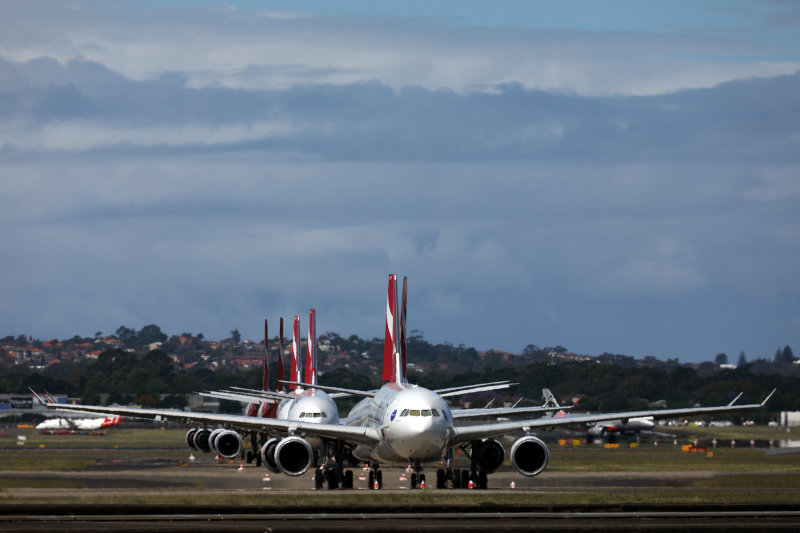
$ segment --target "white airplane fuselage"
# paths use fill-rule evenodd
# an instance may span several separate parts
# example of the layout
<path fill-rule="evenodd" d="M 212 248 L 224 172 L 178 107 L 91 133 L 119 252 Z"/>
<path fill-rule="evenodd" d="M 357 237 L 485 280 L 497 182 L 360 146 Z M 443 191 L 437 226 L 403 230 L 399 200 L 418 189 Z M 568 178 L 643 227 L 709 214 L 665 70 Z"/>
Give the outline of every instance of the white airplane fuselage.
<path fill-rule="evenodd" d="M 406 464 L 412 462 L 426 462 L 438 460 L 443 456 L 452 428 L 452 415 L 444 399 L 434 392 L 424 388 L 404 383 L 390 383 L 385 385 L 371 398 L 364 399 L 355 406 L 344 421 L 344 425 L 357 426 L 372 426 L 377 428 L 381 441 L 374 447 L 357 446 L 353 452 L 354 457 L 362 461 L 376 461 Z"/>
<path fill-rule="evenodd" d="M 328 394 L 321 390 L 308 388 L 306 389 L 296 389 L 293 393 L 297 397 L 284 400 L 279 404 L 276 417 L 278 419 L 321 424 L 339 424 L 338 408 Z M 320 447 L 321 441 L 318 437 L 306 436 L 306 439 L 313 448 Z"/>

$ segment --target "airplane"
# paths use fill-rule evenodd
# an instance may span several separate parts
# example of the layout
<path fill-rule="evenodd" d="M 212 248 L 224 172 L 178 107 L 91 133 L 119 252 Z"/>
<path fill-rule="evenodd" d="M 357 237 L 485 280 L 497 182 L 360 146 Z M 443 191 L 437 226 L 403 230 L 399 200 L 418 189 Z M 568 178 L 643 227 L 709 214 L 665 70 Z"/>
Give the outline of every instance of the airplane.
<path fill-rule="evenodd" d="M 278 433 L 282 436 L 272 455 L 280 471 L 299 476 L 310 466 L 311 449 L 306 438 L 321 438 L 332 444 L 333 460 L 328 477 L 328 488 L 351 487 L 352 472 L 344 470 L 345 454 L 371 464 L 369 488 L 380 488 L 382 484 L 381 464 L 411 465 L 410 486 L 416 488 L 425 485 L 424 464 L 444 462 L 443 467 L 436 470 L 436 488 L 466 488 L 471 480 L 477 488 L 488 488 L 488 476 L 503 465 L 506 455 L 505 449 L 498 439 L 505 435 L 523 433 L 513 443 L 508 454 L 512 466 L 518 473 L 532 478 L 547 469 L 550 449 L 532 432 L 564 425 L 651 416 L 659 418 L 756 409 L 764 406 L 773 394 L 775 389 L 760 403 L 658 410 L 632 411 L 489 422 L 472 425 L 457 425 L 445 397 L 464 391 L 435 391 L 409 383 L 406 378 L 406 312 L 407 278 L 403 280 L 402 299 L 398 314 L 397 275 L 390 274 L 388 287 L 383 371 L 384 385 L 376 391 L 362 391 L 285 381 L 284 384 L 331 392 L 346 392 L 364 397 L 339 424 L 296 419 L 267 419 L 237 415 L 198 413 L 173 410 L 74 405 L 45 404 L 47 408 L 86 412 L 105 413 L 142 418 L 182 420 L 198 424 L 217 424 L 224 427 Z M 454 450 L 461 450 L 470 462 L 469 469 L 454 469 Z"/>
<path fill-rule="evenodd" d="M 330 395 L 323 391 L 292 385 L 284 392 L 283 370 L 283 318 L 280 322 L 278 368 L 279 377 L 276 391 L 270 391 L 268 370 L 269 354 L 267 321 L 265 319 L 265 345 L 264 376 L 261 391 L 241 388 L 235 390 L 213 391 L 200 394 L 204 396 L 237 401 L 247 404 L 246 416 L 306 422 L 339 423 L 338 408 Z M 246 456 L 249 464 L 254 458 L 258 467 L 263 461 L 267 469 L 274 473 L 303 474 L 312 464 L 316 465 L 322 457 L 323 465 L 329 462 L 330 454 L 326 441 L 318 438 L 307 438 L 304 443 L 295 443 L 291 440 L 282 439 L 280 434 L 269 435 L 268 431 L 250 430 L 252 449 Z M 235 434 L 239 433 L 232 429 L 223 429 L 223 434 L 204 427 L 191 430 L 187 433 L 187 442 L 190 446 L 195 435 L 212 435 L 217 432 L 216 439 L 211 439 L 209 447 L 225 458 L 235 457 L 241 449 L 241 441 L 237 447 Z M 317 381 L 316 310 L 310 309 L 310 316 L 305 371 L 306 382 L 311 384 Z M 294 321 L 290 370 L 293 379 L 302 382 L 304 373 L 300 351 L 300 316 L 295 316 Z M 292 465 L 286 462 L 279 463 L 281 455 L 275 456 L 275 452 L 285 446 L 306 446 L 310 465 L 303 462 Z M 226 448 L 218 439 L 223 435 L 229 436 L 231 444 Z M 320 486 L 323 478 L 319 477 L 316 481 Z"/>
<path fill-rule="evenodd" d="M 66 417 L 52 418 L 46 420 L 35 426 L 35 429 L 44 430 L 97 430 L 119 425 L 121 421 L 121 416 L 114 417 L 84 418 L 70 418 Z"/>

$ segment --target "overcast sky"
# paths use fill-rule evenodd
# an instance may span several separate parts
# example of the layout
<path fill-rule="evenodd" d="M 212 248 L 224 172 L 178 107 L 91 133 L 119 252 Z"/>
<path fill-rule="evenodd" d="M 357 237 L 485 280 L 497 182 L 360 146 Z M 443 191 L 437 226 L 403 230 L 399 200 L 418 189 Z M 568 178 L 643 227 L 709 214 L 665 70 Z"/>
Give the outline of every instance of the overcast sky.
<path fill-rule="evenodd" d="M 318 330 L 369 338 L 383 336 L 387 274 L 409 276 L 408 329 L 421 331 L 428 341 L 520 352 L 526 345 L 555 346 L 594 355 L 606 352 L 694 361 L 712 360 L 717 353 L 771 358 L 778 347 L 800 344 L 800 3 L 778 0 L 562 2 L 540 1 L 369 1 L 149 2 L 4 0 L 0 13 L 0 335 L 64 338 L 156 323 L 168 334 L 189 332 L 220 340 L 236 327 L 245 338 L 260 339 L 263 318 L 303 316 L 316 307 Z"/>

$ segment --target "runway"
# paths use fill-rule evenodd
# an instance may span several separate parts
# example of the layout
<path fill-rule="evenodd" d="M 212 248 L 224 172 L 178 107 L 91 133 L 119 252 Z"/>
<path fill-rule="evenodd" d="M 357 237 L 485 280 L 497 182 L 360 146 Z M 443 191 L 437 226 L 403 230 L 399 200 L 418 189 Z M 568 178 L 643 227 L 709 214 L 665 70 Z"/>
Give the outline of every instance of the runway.
<path fill-rule="evenodd" d="M 723 508 L 699 505 L 578 506 L 567 505 L 543 507 L 496 505 L 477 508 L 459 505 L 446 508 L 427 505 L 416 506 L 412 509 L 380 508 L 370 506 L 333 509 L 313 507 L 303 511 L 267 510 L 252 506 L 243 507 L 229 506 L 149 506 L 129 505 L 107 506 L 54 506 L 48 505 L 0 506 L 0 529 L 9 532 L 59 531 L 65 533 L 89 531 L 146 531 L 159 532 L 196 531 L 274 531 L 278 532 L 315 531 L 491 531 L 499 533 L 533 530 L 542 531 L 587 531 L 606 530 L 625 531 L 644 530 L 725 531 L 745 528 L 751 531 L 798 530 L 800 526 L 800 512 L 794 504 L 748 505 L 727 506 Z"/>

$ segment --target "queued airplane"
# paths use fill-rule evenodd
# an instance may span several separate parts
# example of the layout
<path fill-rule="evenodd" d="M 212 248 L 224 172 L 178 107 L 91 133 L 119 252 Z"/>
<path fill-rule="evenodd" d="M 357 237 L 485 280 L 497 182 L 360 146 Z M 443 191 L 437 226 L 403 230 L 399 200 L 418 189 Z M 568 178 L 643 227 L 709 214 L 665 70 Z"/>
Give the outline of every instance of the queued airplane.
<path fill-rule="evenodd" d="M 44 430 L 77 430 L 92 431 L 120 425 L 121 420 L 121 416 L 110 416 L 108 417 L 78 418 L 61 417 L 48 419 L 35 426 L 35 429 Z"/>
<path fill-rule="evenodd" d="M 504 463 L 506 451 L 498 439 L 505 435 L 523 433 L 514 442 L 508 454 L 512 467 L 521 474 L 530 477 L 540 474 L 547 467 L 549 451 L 545 443 L 534 435 L 532 431 L 579 423 L 587 424 L 616 419 L 624 420 L 647 416 L 659 418 L 747 410 L 763 407 L 775 391 L 757 404 L 620 412 L 490 422 L 464 426 L 455 426 L 453 414 L 444 397 L 480 390 L 485 386 L 465 387 L 458 390 L 435 391 L 409 383 L 406 378 L 406 278 L 403 283 L 402 300 L 398 315 L 397 278 L 392 273 L 389 277 L 383 368 L 384 385 L 376 391 L 362 391 L 304 383 L 298 380 L 284 382 L 285 385 L 362 396 L 363 398 L 340 423 L 322 422 L 294 419 L 268 419 L 238 415 L 197 413 L 172 410 L 76 405 L 45 404 L 48 408 L 129 416 L 140 418 L 183 420 L 195 424 L 218 425 L 243 431 L 268 432 L 279 435 L 274 451 L 275 464 L 285 473 L 299 476 L 311 466 L 312 454 L 308 439 L 319 438 L 331 444 L 333 461 L 326 475 L 329 488 L 352 487 L 352 471 L 344 469 L 346 456 L 371 464 L 369 488 L 382 487 L 381 464 L 411 465 L 410 485 L 413 489 L 425 482 L 423 464 L 444 462 L 443 467 L 436 470 L 436 488 L 465 488 L 471 480 L 478 488 L 488 488 L 488 476 Z M 454 469 L 454 450 L 462 450 L 471 463 L 469 469 Z"/>

